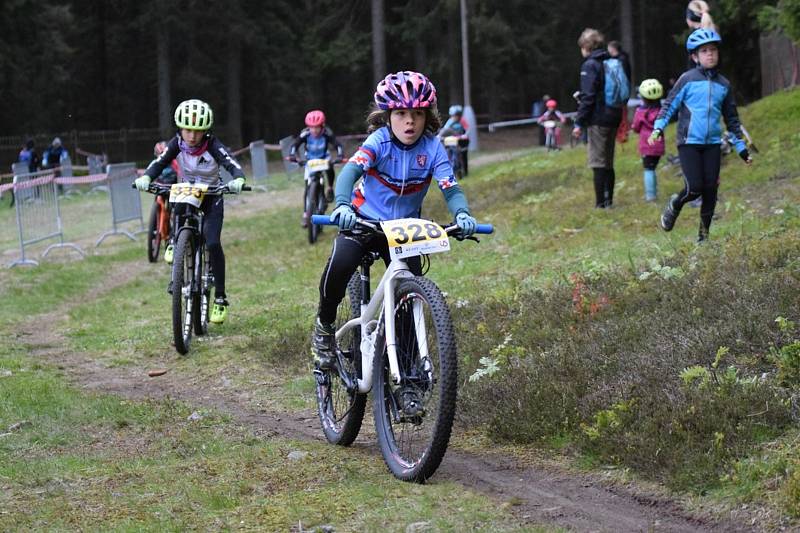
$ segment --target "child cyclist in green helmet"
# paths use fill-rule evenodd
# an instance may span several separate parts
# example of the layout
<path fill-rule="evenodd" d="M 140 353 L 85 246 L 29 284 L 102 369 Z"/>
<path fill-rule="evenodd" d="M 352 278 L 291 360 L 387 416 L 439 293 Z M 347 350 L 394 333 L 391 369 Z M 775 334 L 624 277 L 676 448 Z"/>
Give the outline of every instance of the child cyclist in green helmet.
<path fill-rule="evenodd" d="M 221 141 L 209 132 L 213 122 L 212 108 L 202 100 L 190 99 L 179 104 L 174 114 L 175 124 L 180 130 L 167 144 L 166 150 L 149 164 L 143 175 L 134 181 L 139 190 L 147 190 L 151 181 L 161 175 L 162 171 L 174 160 L 178 161 L 184 181 L 212 186 L 220 185 L 219 166 L 223 167 L 235 178 L 227 184 L 229 191 L 236 194 L 240 193 L 245 183 L 245 177 L 241 166 L 229 153 Z M 226 261 L 220 240 L 224 214 L 223 196 L 205 196 L 201 208 L 205 214 L 203 230 L 215 284 L 215 297 L 209 320 L 213 323 L 223 323 L 227 315 L 228 303 L 225 290 Z M 173 247 L 171 242 L 165 253 L 165 261 L 172 263 Z"/>
<path fill-rule="evenodd" d="M 719 120 L 724 119 L 728 129 L 735 138 L 734 145 L 739 156 L 749 165 L 753 162 L 742 138 L 741 128 L 730 82 L 718 72 L 720 35 L 713 29 L 700 28 L 691 33 L 687 40 L 686 48 L 696 66 L 683 74 L 676 83 L 663 103 L 652 133 L 648 142 L 652 145 L 663 135 L 663 130 L 674 113 L 678 111 L 677 142 L 679 156 L 684 177 L 684 187 L 680 192 L 671 196 L 661 216 L 660 225 L 664 231 L 671 231 L 684 205 L 698 198 L 702 198 L 698 243 L 707 240 L 716 204 L 720 173 L 722 133 Z"/>
<path fill-rule="evenodd" d="M 344 167 L 336 180 L 335 189 L 336 207 L 329 218 L 339 224 L 340 232 L 334 242 L 332 252 L 320 279 L 320 301 L 312 341 L 312 354 L 317 368 L 329 369 L 335 360 L 334 323 L 338 305 L 343 298 L 348 282 L 365 254 L 377 251 L 388 264 L 389 254 L 387 242 L 373 234 L 365 235 L 353 231 L 357 217 L 373 220 L 388 220 L 410 217 L 419 217 L 423 201 L 431 182 L 436 183 L 444 196 L 448 207 L 463 235 L 468 236 L 476 231 L 476 220 L 472 217 L 465 197 L 455 178 L 444 148 L 434 135 L 441 125 L 438 113 L 436 89 L 427 77 L 417 72 L 403 71 L 388 75 L 378 85 L 374 94 L 374 107 L 367 120 L 371 133 Z M 408 259 L 409 267 L 416 276 L 421 274 L 420 257 Z M 359 186 L 353 188 L 360 177 Z"/>

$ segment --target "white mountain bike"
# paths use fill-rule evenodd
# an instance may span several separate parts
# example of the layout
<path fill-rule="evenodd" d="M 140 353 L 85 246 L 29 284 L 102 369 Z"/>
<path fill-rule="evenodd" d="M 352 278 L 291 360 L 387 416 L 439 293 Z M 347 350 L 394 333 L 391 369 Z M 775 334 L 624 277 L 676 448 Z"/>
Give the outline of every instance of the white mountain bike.
<path fill-rule="evenodd" d="M 351 279 L 337 313 L 335 369 L 315 371 L 318 412 L 324 434 L 330 443 L 346 446 L 354 441 L 361 428 L 368 392 L 373 389 L 373 414 L 381 453 L 390 470 L 397 479 L 422 483 L 433 474 L 443 459 L 449 440 L 456 406 L 457 372 L 457 347 L 451 317 L 443 295 L 434 282 L 411 272 L 405 258 L 450 250 L 449 235 L 460 238 L 458 226 L 443 227 L 433 222 L 419 219 L 403 219 L 377 222 L 358 219 L 356 229 L 365 233 L 383 233 L 388 241 L 391 260 L 374 294 L 370 296 L 370 268 L 379 255 L 371 252 L 363 258 L 359 270 Z M 327 215 L 312 217 L 312 224 L 333 225 Z M 487 234 L 494 232 L 491 224 L 479 224 L 476 233 Z"/>

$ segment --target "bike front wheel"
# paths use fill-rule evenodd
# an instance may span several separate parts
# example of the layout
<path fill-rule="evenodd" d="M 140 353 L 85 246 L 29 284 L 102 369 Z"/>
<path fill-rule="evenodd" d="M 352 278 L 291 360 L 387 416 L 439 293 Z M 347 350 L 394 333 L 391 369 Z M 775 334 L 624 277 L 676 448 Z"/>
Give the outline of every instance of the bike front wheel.
<path fill-rule="evenodd" d="M 351 445 L 360 431 L 366 406 L 366 394 L 359 393 L 353 386 L 357 386 L 357 379 L 361 377 L 360 328 L 353 328 L 338 340 L 336 368 L 324 371 L 315 371 L 318 412 L 323 431 L 328 442 L 343 446 Z M 337 312 L 337 329 L 352 318 L 360 317 L 360 277 L 355 273 L 348 284 L 346 294 Z M 347 377 L 351 387 L 349 391 L 343 375 Z"/>
<path fill-rule="evenodd" d="M 310 244 L 314 244 L 318 237 L 320 228 L 318 225 L 311 223 L 311 216 L 317 213 L 317 199 L 319 194 L 324 194 L 320 190 L 319 184 L 317 179 L 313 179 L 307 189 L 305 204 L 306 213 L 309 215 L 308 232 L 308 240 Z"/>
<path fill-rule="evenodd" d="M 194 284 L 194 261 L 195 257 L 193 231 L 186 229 L 179 234 L 174 252 L 174 258 L 172 272 L 172 315 L 174 343 L 177 351 L 181 354 L 187 354 L 192 335 L 193 297 L 192 289 Z"/>
<path fill-rule="evenodd" d="M 442 293 L 432 281 L 421 277 L 401 281 L 396 289 L 395 308 L 391 313 L 395 326 L 395 342 L 401 377 L 401 383 L 393 383 L 386 350 L 376 355 L 373 367 L 373 404 L 376 432 L 383 457 L 392 474 L 401 480 L 421 483 L 433 475 L 443 458 L 448 445 L 455 412 L 457 380 L 457 352 L 454 332 L 449 312 Z"/>

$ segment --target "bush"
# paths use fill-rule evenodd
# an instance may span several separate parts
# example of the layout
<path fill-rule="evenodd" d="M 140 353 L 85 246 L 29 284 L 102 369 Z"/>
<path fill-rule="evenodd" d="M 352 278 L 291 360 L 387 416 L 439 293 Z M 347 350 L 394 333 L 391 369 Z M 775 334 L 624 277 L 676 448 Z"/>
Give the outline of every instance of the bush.
<path fill-rule="evenodd" d="M 485 426 L 492 438 L 518 442 L 542 442 L 567 434 L 580 449 L 603 460 L 631 466 L 652 477 L 666 479 L 674 485 L 700 487 L 714 484 L 730 460 L 744 455 L 757 442 L 779 433 L 791 419 L 785 392 L 770 377 L 774 369 L 766 356 L 779 337 L 770 327 L 777 315 L 797 318 L 795 295 L 800 289 L 794 258 L 800 256 L 800 238 L 787 230 L 764 238 L 747 238 L 700 251 L 694 256 L 656 261 L 658 275 L 643 276 L 638 272 L 607 271 L 594 276 L 570 275 L 542 290 L 518 289 L 512 301 L 486 301 L 463 321 L 482 324 L 480 329 L 459 331 L 462 352 L 487 355 L 506 341 L 502 348 L 505 357 L 492 357 L 499 369 L 462 387 L 461 420 Z M 789 344 L 780 351 L 779 375 L 783 381 L 800 379 L 800 348 Z M 475 371 L 479 357 L 463 362 L 469 375 Z"/>

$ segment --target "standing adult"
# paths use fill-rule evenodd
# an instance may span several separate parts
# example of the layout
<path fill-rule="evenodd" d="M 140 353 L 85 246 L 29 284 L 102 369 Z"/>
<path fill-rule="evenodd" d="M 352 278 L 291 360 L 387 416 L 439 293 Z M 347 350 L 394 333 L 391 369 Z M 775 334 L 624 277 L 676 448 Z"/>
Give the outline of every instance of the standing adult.
<path fill-rule="evenodd" d="M 692 31 L 698 29 L 713 29 L 714 31 L 718 31 L 711 16 L 708 4 L 702 0 L 693 0 L 688 3 L 686 11 L 686 21 L 687 25 Z"/>
<path fill-rule="evenodd" d="M 632 78 L 630 59 L 628 53 L 624 50 L 620 41 L 616 40 L 610 40 L 607 45 L 607 50 L 612 59 L 616 59 L 621 63 L 623 71 L 626 75 L 629 91 Z M 627 104 L 622 108 L 621 121 L 617 129 L 616 140 L 620 143 L 625 143 L 627 140 L 630 124 L 628 120 L 628 110 Z"/>
<path fill-rule="evenodd" d="M 30 173 L 33 173 L 37 171 L 39 166 L 39 157 L 35 147 L 35 143 L 33 139 L 28 139 L 18 156 L 17 162 L 28 163 L 28 168 Z"/>
<path fill-rule="evenodd" d="M 615 177 L 613 166 L 616 130 L 621 120 L 622 108 L 606 105 L 605 86 L 604 61 L 611 58 L 604 46 L 605 40 L 602 33 L 592 28 L 586 28 L 579 37 L 578 42 L 582 55 L 585 59 L 581 67 L 579 104 L 573 134 L 576 138 L 580 137 L 584 129 L 588 129 L 588 166 L 592 169 L 596 199 L 595 208 L 612 207 Z"/>
<path fill-rule="evenodd" d="M 47 169 L 56 168 L 60 166 L 62 162 L 69 158 L 67 150 L 63 146 L 60 137 L 55 137 L 52 141 L 50 146 L 44 151 L 42 161 L 42 168 Z"/>

